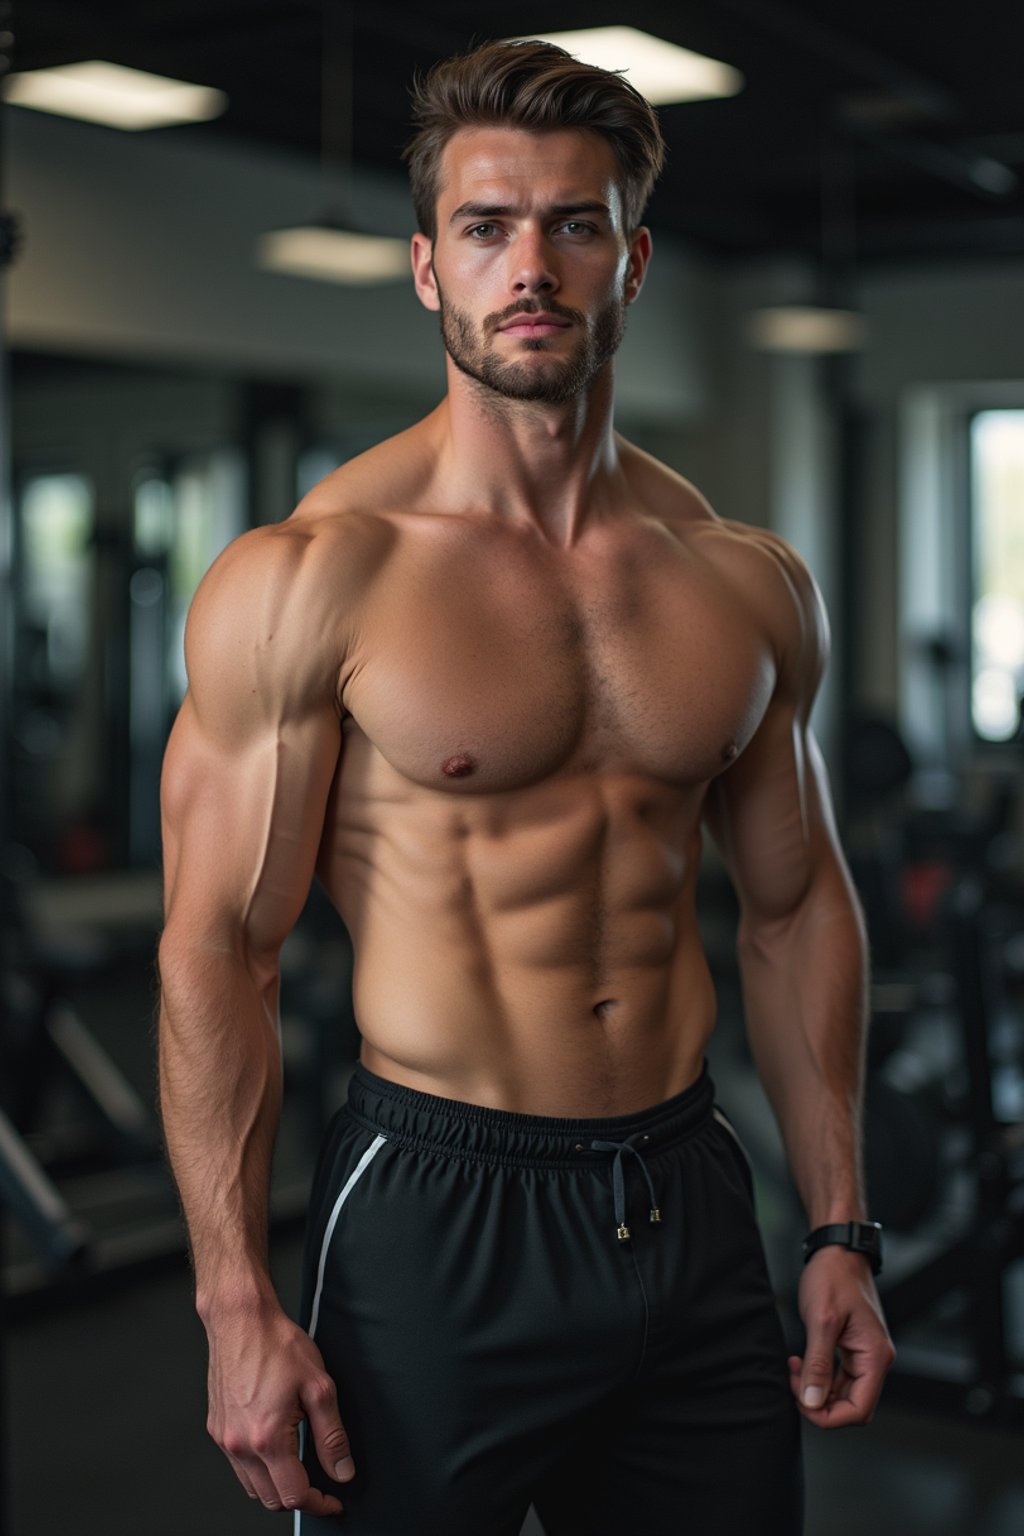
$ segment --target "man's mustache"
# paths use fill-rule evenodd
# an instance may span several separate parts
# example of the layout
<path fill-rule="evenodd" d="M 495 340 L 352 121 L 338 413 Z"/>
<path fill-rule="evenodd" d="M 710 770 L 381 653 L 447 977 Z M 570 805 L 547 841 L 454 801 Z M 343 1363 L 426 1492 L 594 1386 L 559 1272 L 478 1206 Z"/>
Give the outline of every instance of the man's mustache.
<path fill-rule="evenodd" d="M 583 325 L 585 318 L 580 312 L 561 305 L 555 301 L 549 300 L 521 300 L 509 306 L 505 310 L 487 316 L 483 324 L 486 331 L 495 331 L 517 315 L 550 314 L 574 323 Z"/>

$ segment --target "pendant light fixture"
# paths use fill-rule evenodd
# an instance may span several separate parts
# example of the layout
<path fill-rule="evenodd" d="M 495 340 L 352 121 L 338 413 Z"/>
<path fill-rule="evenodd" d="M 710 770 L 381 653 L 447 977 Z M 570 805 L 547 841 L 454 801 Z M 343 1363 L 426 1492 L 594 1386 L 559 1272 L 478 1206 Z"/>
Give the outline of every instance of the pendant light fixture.
<path fill-rule="evenodd" d="M 323 189 L 322 216 L 310 224 L 266 232 L 257 243 L 257 262 L 265 270 L 352 285 L 370 285 L 396 280 L 410 273 L 409 241 L 361 230 L 353 215 L 353 155 L 354 91 L 353 68 L 355 0 L 323 0 L 323 34 L 321 84 L 321 156 Z"/>

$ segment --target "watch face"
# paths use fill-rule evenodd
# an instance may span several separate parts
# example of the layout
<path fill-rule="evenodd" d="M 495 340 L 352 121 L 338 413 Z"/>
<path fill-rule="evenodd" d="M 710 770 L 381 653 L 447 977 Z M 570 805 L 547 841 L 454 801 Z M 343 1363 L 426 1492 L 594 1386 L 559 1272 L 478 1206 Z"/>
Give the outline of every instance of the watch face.
<path fill-rule="evenodd" d="M 850 1245 L 854 1249 L 876 1259 L 881 1259 L 882 1246 L 881 1239 L 881 1226 L 876 1223 L 855 1223 L 854 1228 L 854 1235 Z"/>

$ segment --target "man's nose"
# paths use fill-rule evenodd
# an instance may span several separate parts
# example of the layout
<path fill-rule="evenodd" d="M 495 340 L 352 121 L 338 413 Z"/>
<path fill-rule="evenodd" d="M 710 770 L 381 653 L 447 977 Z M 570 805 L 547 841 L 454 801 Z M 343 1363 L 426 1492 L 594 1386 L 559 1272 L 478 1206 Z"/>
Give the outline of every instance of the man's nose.
<path fill-rule="evenodd" d="M 513 293 L 518 297 L 541 293 L 553 293 L 560 286 L 552 251 L 549 243 L 541 232 L 524 231 L 516 239 L 510 252 L 510 285 Z"/>

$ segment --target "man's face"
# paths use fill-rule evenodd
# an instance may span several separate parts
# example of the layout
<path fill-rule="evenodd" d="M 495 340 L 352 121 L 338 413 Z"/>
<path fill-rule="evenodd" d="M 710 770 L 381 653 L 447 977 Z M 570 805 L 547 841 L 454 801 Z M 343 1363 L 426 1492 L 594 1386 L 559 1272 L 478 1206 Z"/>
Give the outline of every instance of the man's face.
<path fill-rule="evenodd" d="M 442 157 L 437 236 L 432 248 L 422 235 L 413 241 L 417 288 L 422 302 L 439 311 L 445 347 L 458 369 L 505 398 L 559 404 L 581 396 L 615 353 L 623 334 L 625 308 L 639 290 L 650 242 L 644 230 L 626 238 L 613 150 L 601 136 L 573 130 L 534 134 L 507 128 L 462 129 L 449 142 Z"/>

